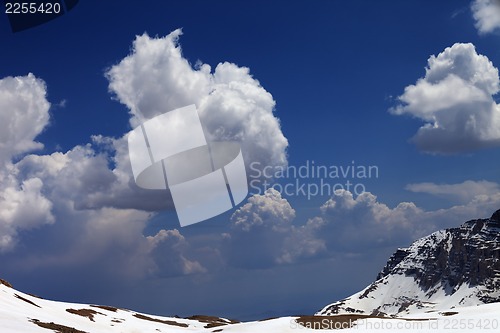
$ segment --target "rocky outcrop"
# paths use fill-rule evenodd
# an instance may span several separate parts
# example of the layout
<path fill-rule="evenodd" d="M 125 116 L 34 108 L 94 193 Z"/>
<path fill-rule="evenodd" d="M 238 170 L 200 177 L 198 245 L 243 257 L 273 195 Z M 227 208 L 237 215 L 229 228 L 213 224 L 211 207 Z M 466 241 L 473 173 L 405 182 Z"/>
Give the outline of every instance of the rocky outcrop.
<path fill-rule="evenodd" d="M 2 284 L 8 287 L 13 288 L 13 287 L 8 281 L 1 279 L 0 280 L 0 284 Z"/>
<path fill-rule="evenodd" d="M 358 313 L 388 313 L 393 315 L 406 311 L 406 313 L 416 309 L 426 309 L 439 307 L 439 302 L 458 306 L 496 302 L 500 302 L 500 209 L 488 219 L 469 220 L 458 227 L 436 232 L 413 243 L 410 247 L 396 250 L 377 277 L 376 281 L 362 291 L 348 298 L 325 307 L 319 314 Z M 398 291 L 404 282 L 405 288 Z"/>
<path fill-rule="evenodd" d="M 443 232 L 436 233 L 414 243 L 418 248 L 413 245 L 407 249 L 398 249 L 389 260 L 387 264 L 376 279 L 380 279 L 389 274 L 404 274 L 408 276 L 413 276 L 423 290 L 427 291 L 439 284 L 444 288 L 451 288 L 451 292 L 459 286 L 466 284 L 473 286 L 484 285 L 496 289 L 500 288 L 500 209 L 494 213 L 490 219 L 479 219 L 466 222 L 458 228 L 447 229 Z M 407 260 L 404 265 L 399 264 Z"/>

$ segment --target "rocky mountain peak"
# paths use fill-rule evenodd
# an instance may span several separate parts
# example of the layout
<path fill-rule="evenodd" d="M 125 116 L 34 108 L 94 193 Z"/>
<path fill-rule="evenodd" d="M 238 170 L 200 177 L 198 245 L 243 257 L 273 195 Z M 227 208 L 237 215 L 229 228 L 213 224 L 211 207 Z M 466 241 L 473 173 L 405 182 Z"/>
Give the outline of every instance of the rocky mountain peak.
<path fill-rule="evenodd" d="M 467 221 L 461 227 L 448 229 L 434 233 L 415 242 L 407 249 L 399 249 L 393 254 L 384 268 L 376 278 L 380 279 L 389 274 L 403 274 L 416 277 L 414 278 L 425 291 L 439 284 L 444 287 L 455 287 L 467 283 L 473 286 L 485 284 L 498 279 L 498 274 L 500 270 L 500 209 L 494 213 L 490 219 L 480 219 Z M 499 279 L 496 284 L 500 283 Z"/>
<path fill-rule="evenodd" d="M 500 227 L 500 209 L 493 214 L 489 220 L 490 224 L 495 225 L 495 227 Z"/>
<path fill-rule="evenodd" d="M 467 221 L 459 227 L 439 231 L 415 241 L 407 248 L 400 248 L 392 255 L 374 283 L 361 292 L 323 309 L 320 313 L 329 314 L 348 312 L 369 313 L 399 314 L 403 312 L 439 307 L 439 302 L 453 303 L 453 306 L 461 306 L 495 302 L 500 302 L 500 210 L 498 210 L 488 219 L 479 219 Z M 401 284 L 405 284 L 407 289 L 401 291 Z M 386 290 L 385 295 L 381 295 L 381 290 Z M 364 300 L 372 298 L 369 302 Z"/>

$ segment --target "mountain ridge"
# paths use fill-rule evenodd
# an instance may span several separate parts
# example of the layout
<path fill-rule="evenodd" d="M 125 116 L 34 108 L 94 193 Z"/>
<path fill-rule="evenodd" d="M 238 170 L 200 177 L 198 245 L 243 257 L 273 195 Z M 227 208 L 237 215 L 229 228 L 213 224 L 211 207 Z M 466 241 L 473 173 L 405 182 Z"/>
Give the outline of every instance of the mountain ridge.
<path fill-rule="evenodd" d="M 393 316 L 437 310 L 443 308 L 464 306 L 500 302 L 500 210 L 497 210 L 490 218 L 470 220 L 457 227 L 438 231 L 415 241 L 407 248 L 400 248 L 392 255 L 373 283 L 361 291 L 347 298 L 328 305 L 315 314 L 320 315 L 328 315 L 349 313 L 376 314 Z M 406 287 L 403 291 L 400 286 Z"/>

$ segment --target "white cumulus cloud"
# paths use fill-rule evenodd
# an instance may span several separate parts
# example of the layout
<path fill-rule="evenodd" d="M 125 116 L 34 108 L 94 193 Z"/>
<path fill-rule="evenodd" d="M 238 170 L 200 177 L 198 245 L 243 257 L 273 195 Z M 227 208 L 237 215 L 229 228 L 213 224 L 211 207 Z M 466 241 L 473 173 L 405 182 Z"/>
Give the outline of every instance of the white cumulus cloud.
<path fill-rule="evenodd" d="M 396 115 L 406 114 L 420 119 L 425 122 L 412 139 L 419 149 L 425 152 L 448 154 L 474 150 L 482 148 L 500 145 L 500 106 L 496 104 L 493 96 L 500 90 L 498 71 L 487 57 L 477 53 L 473 44 L 456 43 L 438 55 L 429 58 L 425 77 L 421 78 L 413 85 L 407 86 L 403 94 L 398 98 L 402 103 L 389 111 Z"/>
<path fill-rule="evenodd" d="M 16 238 L 18 230 L 28 230 L 41 225 L 54 223 L 55 219 L 51 212 L 52 204 L 41 192 L 42 182 L 39 178 L 33 178 L 23 181 L 20 185 L 15 182 L 10 186 L 2 182 L 0 193 L 0 252 L 12 249 L 17 242 Z"/>
<path fill-rule="evenodd" d="M 191 260 L 186 257 L 185 253 L 190 246 L 184 237 L 177 229 L 171 230 L 165 230 L 161 229 L 155 236 L 148 236 L 147 240 L 151 247 L 150 251 L 152 254 L 155 264 L 152 272 L 160 275 L 161 276 L 167 276 L 170 274 L 190 274 L 203 273 L 208 270 L 195 260 Z"/>
<path fill-rule="evenodd" d="M 78 145 L 67 151 L 48 154 L 26 154 L 44 146 L 34 140 L 49 124 L 50 116 L 45 82 L 31 74 L 23 77 L 8 77 L 0 80 L 0 194 L 0 251 L 10 251 L 21 241 L 19 232 L 51 224 L 37 232 L 37 242 L 29 245 L 33 251 L 24 259 L 25 267 L 84 268 L 96 264 L 105 271 L 134 276 L 149 274 L 165 276 L 199 273 L 207 270 L 195 259 L 191 259 L 190 244 L 178 230 L 162 230 L 152 236 L 144 236 L 143 232 L 154 211 L 173 208 L 172 199 L 167 191 L 149 191 L 138 188 L 134 183 L 128 154 L 126 133 L 121 137 L 113 139 L 94 134 L 90 143 Z M 193 67 L 183 56 L 178 41 L 181 31 L 177 30 L 162 38 L 151 38 L 145 34 L 135 39 L 131 53 L 107 71 L 110 91 L 129 109 L 131 126 L 135 126 L 143 120 L 189 104 L 196 104 L 209 140 L 240 141 L 246 162 L 257 161 L 263 166 L 285 165 L 287 142 L 281 131 L 279 121 L 274 115 L 275 100 L 250 73 L 248 68 L 225 62 L 218 64 L 213 72 L 209 65 L 199 62 Z M 58 250 L 53 252 L 50 244 L 58 242 Z M 193 252 L 206 253 L 198 249 Z"/>
<path fill-rule="evenodd" d="M 213 71 L 210 66 L 199 61 L 194 67 L 184 57 L 178 41 L 182 31 L 178 29 L 164 37 L 151 38 L 146 34 L 136 37 L 131 54 L 108 70 L 109 88 L 120 102 L 127 106 L 131 114 L 131 124 L 134 128 L 144 120 L 187 105 L 196 104 L 208 138 L 212 141 L 235 141 L 240 142 L 246 163 L 259 162 L 262 167 L 268 166 L 285 165 L 287 161 L 286 150 L 288 142 L 281 131 L 279 120 L 273 113 L 276 104 L 271 94 L 264 89 L 256 79 L 252 77 L 248 68 L 225 62 L 219 63 Z"/>
<path fill-rule="evenodd" d="M 376 196 L 369 192 L 364 192 L 355 198 L 351 192 L 344 190 L 336 190 L 330 199 L 321 206 L 321 215 L 307 223 L 314 226 L 317 231 L 318 236 L 329 235 L 327 242 L 329 249 L 359 250 L 381 246 L 385 246 L 393 244 L 395 240 L 404 240 L 409 241 L 422 234 L 421 229 L 433 230 L 424 224 L 423 211 L 412 202 L 401 202 L 394 209 L 378 201 Z"/>
<path fill-rule="evenodd" d="M 275 230 L 289 227 L 291 222 L 295 217 L 295 211 L 286 199 L 282 198 L 280 193 L 271 187 L 262 195 L 255 195 L 249 198 L 247 203 L 232 214 L 231 221 L 234 227 L 243 231 L 247 232 L 254 228 L 262 228 Z"/>
<path fill-rule="evenodd" d="M 57 152 L 47 155 L 26 153 L 44 146 L 34 140 L 49 125 L 50 117 L 45 82 L 31 74 L 22 77 L 8 77 L 0 80 L 0 252 L 15 251 L 17 244 L 22 243 L 21 230 L 25 235 L 37 228 L 36 242 L 24 243 L 22 248 L 29 248 L 27 256 L 19 259 L 24 269 L 33 270 L 44 268 L 79 270 L 85 270 L 91 267 L 110 274 L 120 274 L 130 277 L 142 277 L 150 275 L 179 275 L 197 273 L 204 269 L 196 260 L 190 260 L 183 247 L 176 243 L 186 243 L 178 231 L 163 230 L 153 237 L 143 236 L 143 231 L 152 215 L 149 211 L 159 207 L 168 207 L 169 201 L 166 195 L 142 191 L 133 185 L 125 140 L 94 136 L 92 143 L 76 146 L 66 152 Z M 178 237 L 180 242 L 171 242 L 164 235 L 169 233 Z M 165 265 L 164 255 L 179 265 Z M 57 244 L 55 251 L 51 244 Z"/>
<path fill-rule="evenodd" d="M 16 243 L 22 242 L 20 231 L 50 225 L 37 231 L 36 242 L 29 244 L 29 254 L 22 259 L 24 268 L 85 269 L 92 266 L 110 273 L 131 276 L 157 275 L 166 276 L 200 273 L 206 270 L 197 259 L 193 259 L 194 253 L 206 256 L 208 252 L 202 249 L 192 249 L 189 243 L 178 230 L 162 230 L 152 236 L 145 236 L 143 232 L 154 211 L 173 208 L 172 200 L 167 191 L 149 191 L 138 188 L 134 183 L 128 154 L 126 133 L 117 139 L 94 134 L 90 143 L 78 145 L 67 151 L 48 154 L 26 154 L 44 146 L 34 140 L 49 125 L 50 117 L 45 82 L 30 74 L 24 77 L 10 77 L 0 80 L 0 161 L 2 165 L 0 177 L 0 251 L 14 250 Z M 287 142 L 281 131 L 279 120 L 274 115 L 275 100 L 250 73 L 248 68 L 225 62 L 218 64 L 213 72 L 210 66 L 199 62 L 193 67 L 183 56 L 178 41 L 181 31 L 177 30 L 164 38 L 152 38 L 145 34 L 136 38 L 131 53 L 108 70 L 109 88 L 118 100 L 128 107 L 131 117 L 130 123 L 133 127 L 143 121 L 140 115 L 149 118 L 188 104 L 196 104 L 209 140 L 240 141 L 246 162 L 257 161 L 263 166 L 285 165 Z M 57 250 L 53 249 L 52 244 L 57 244 Z"/>
<path fill-rule="evenodd" d="M 478 30 L 480 34 L 490 33 L 500 28 L 500 0 L 474 0 L 471 5 L 471 9 L 475 20 L 475 26 Z"/>
<path fill-rule="evenodd" d="M 280 193 L 271 187 L 263 195 L 257 194 L 249 198 L 247 203 L 237 210 L 231 217 L 231 231 L 225 235 L 228 247 L 225 252 L 230 264 L 238 266 L 257 268 L 267 267 L 277 264 L 290 263 L 302 258 L 311 257 L 325 250 L 323 241 L 314 237 L 308 229 L 299 226 L 295 226 L 291 223 L 295 218 L 295 211 L 287 200 L 281 197 Z"/>
<path fill-rule="evenodd" d="M 44 147 L 41 143 L 34 141 L 48 123 L 50 103 L 46 100 L 46 86 L 43 80 L 37 78 L 31 73 L 25 76 L 7 77 L 0 80 L 0 216 L 0 252 L 12 249 L 17 241 L 18 230 L 29 230 L 45 224 L 50 224 L 54 222 L 54 217 L 51 212 L 52 204 L 45 196 L 42 189 L 43 181 L 36 176 L 21 180 L 17 176 L 17 168 L 12 163 L 12 158 L 35 149 Z"/>
<path fill-rule="evenodd" d="M 0 161 L 2 164 L 15 155 L 42 148 L 42 144 L 33 140 L 42 132 L 49 121 L 49 112 L 50 104 L 46 98 L 47 92 L 45 82 L 31 74 L 25 76 L 11 77 L 7 77 L 0 80 Z"/>

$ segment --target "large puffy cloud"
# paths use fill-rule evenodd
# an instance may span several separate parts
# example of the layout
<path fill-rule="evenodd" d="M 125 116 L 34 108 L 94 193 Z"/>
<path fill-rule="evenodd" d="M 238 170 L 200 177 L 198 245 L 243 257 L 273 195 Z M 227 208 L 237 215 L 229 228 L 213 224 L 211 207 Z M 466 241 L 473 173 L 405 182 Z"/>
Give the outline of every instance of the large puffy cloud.
<path fill-rule="evenodd" d="M 425 123 L 411 140 L 422 150 L 429 153 L 455 153 L 487 147 L 500 145 L 500 108 L 492 97 L 500 90 L 498 71 L 487 57 L 477 53 L 473 44 L 464 44 L 459 43 L 447 48 L 437 56 L 430 56 L 425 77 L 418 80 L 415 85 L 409 85 L 399 99 L 402 103 L 389 111 L 397 115 L 407 114 L 423 120 Z"/>
<path fill-rule="evenodd" d="M 184 58 L 178 45 L 178 39 L 183 32 L 179 29 L 162 38 L 151 38 L 146 34 L 137 37 L 133 43 L 132 52 L 116 65 L 110 68 L 107 73 L 110 91 L 116 94 L 119 101 L 128 107 L 132 116 L 130 122 L 135 127 L 141 123 L 144 118 L 149 119 L 155 116 L 183 106 L 199 102 L 202 98 L 210 93 L 211 69 L 209 65 L 199 65 L 197 69 L 193 69 L 188 60 Z"/>
<path fill-rule="evenodd" d="M 283 251 L 284 242 L 292 227 L 291 223 L 295 217 L 295 211 L 291 206 L 287 200 L 282 198 L 279 192 L 273 189 L 269 189 L 262 195 L 254 195 L 248 199 L 247 203 L 232 214 L 231 221 L 232 229 L 230 233 L 225 234 L 227 249 L 225 252 L 230 265 L 254 268 L 262 268 L 272 266 L 276 264 Z"/>
<path fill-rule="evenodd" d="M 132 183 L 125 138 L 113 139 L 94 135 L 92 143 L 77 146 L 66 152 L 56 152 L 49 155 L 25 154 L 43 146 L 34 140 L 49 123 L 50 117 L 45 82 L 30 74 L 23 77 L 10 77 L 0 80 L 0 123 L 1 131 L 0 157 L 2 166 L 0 170 L 0 252 L 14 251 L 20 242 L 20 251 L 27 250 L 15 264 L 19 270 L 62 269 L 85 271 L 91 267 L 109 275 L 118 274 L 130 277 L 141 277 L 155 275 L 182 275 L 202 272 L 204 268 L 195 260 L 191 260 L 186 252 L 190 248 L 178 230 L 160 230 L 156 235 L 145 237 L 143 231 L 152 214 L 146 211 L 159 207 L 168 207 L 169 199 L 166 194 L 141 191 Z M 27 244 L 22 242 L 21 236 L 32 237 L 31 230 L 36 229 L 36 240 Z M 175 264 L 165 265 L 165 255 Z"/>
<path fill-rule="evenodd" d="M 368 248 L 373 248 L 393 245 L 397 242 L 407 242 L 430 231 L 434 226 L 425 225 L 424 212 L 413 203 L 409 202 L 401 202 L 394 209 L 378 201 L 376 196 L 369 192 L 365 192 L 354 198 L 351 192 L 344 190 L 336 190 L 330 199 L 321 206 L 321 215 L 308 221 L 308 225 L 316 230 L 318 235 L 327 235 L 327 245 L 330 250 L 357 251 L 363 251 Z"/>
<path fill-rule="evenodd" d="M 471 5 L 471 9 L 475 20 L 475 25 L 481 35 L 482 34 L 491 33 L 500 28 L 500 1 L 496 0 L 474 0 Z"/>
<path fill-rule="evenodd" d="M 31 75 L 0 80 L 0 116 L 4 125 L 0 158 L 3 164 L 0 188 L 0 218 L 1 250 L 12 250 L 18 239 L 20 230 L 28 230 L 46 224 L 53 224 L 40 230 L 35 247 L 48 247 L 28 254 L 25 260 L 36 269 L 38 263 L 55 266 L 91 263 L 104 256 L 110 260 L 101 260 L 118 272 L 118 267 L 139 267 L 122 273 L 137 276 L 139 272 L 164 276 L 199 273 L 206 270 L 197 260 L 190 258 L 191 252 L 206 256 L 211 255 L 203 249 L 191 251 L 188 241 L 176 230 L 161 230 L 155 235 L 144 237 L 143 231 L 151 216 L 151 211 L 173 208 L 171 197 L 167 191 L 148 191 L 138 188 L 133 181 L 127 146 L 127 136 L 112 138 L 94 135 L 91 143 L 77 146 L 66 152 L 58 152 L 48 155 L 21 155 L 43 146 L 33 140 L 48 125 L 50 104 L 46 99 L 45 83 Z M 249 73 L 249 69 L 228 63 L 220 63 L 212 74 L 210 66 L 199 63 L 194 68 L 182 55 L 177 37 L 182 33 L 178 30 L 163 38 L 151 38 L 146 35 L 140 36 L 135 40 L 132 53 L 107 72 L 111 91 L 130 109 L 132 126 L 144 121 L 139 115 L 149 118 L 184 105 L 196 103 L 209 140 L 234 140 L 241 142 L 246 161 L 259 161 L 263 165 L 285 165 L 287 141 L 281 132 L 279 121 L 273 114 L 275 103 L 272 97 Z M 62 244 L 55 252 L 50 249 L 55 239 Z"/>
<path fill-rule="evenodd" d="M 37 268 L 37 263 L 42 263 L 47 267 L 66 268 L 76 266 L 80 268 L 92 265 L 109 274 L 121 274 L 126 277 L 139 278 L 147 276 L 165 275 L 169 276 L 198 273 L 203 271 L 203 267 L 195 260 L 190 260 L 188 255 L 184 253 L 189 247 L 181 234 L 176 230 L 161 230 L 154 236 L 144 236 L 143 231 L 153 214 L 146 211 L 127 207 L 126 202 L 134 200 L 134 194 L 138 194 L 139 199 L 148 201 L 140 196 L 140 192 L 135 193 L 127 187 L 128 179 L 120 170 L 108 168 L 109 156 L 104 152 L 98 153 L 91 144 L 84 146 L 77 146 L 65 153 L 54 153 L 50 155 L 28 155 L 14 165 L 16 177 L 22 182 L 29 182 L 35 179 L 40 180 L 39 185 L 43 185 L 44 192 L 51 209 L 50 222 L 58 222 L 51 226 L 52 231 L 39 238 L 38 243 L 49 243 L 62 236 L 70 241 L 60 243 L 61 248 L 54 252 L 48 251 L 30 254 L 26 260 L 31 263 L 30 267 Z M 93 202 L 102 192 L 107 192 L 106 200 L 116 200 L 115 204 L 94 206 Z M 165 264 L 165 257 L 169 258 L 171 265 Z M 151 195 L 151 200 L 157 200 Z"/>
<path fill-rule="evenodd" d="M 45 224 L 50 224 L 54 222 L 54 217 L 51 212 L 52 204 L 41 192 L 42 182 L 39 178 L 32 178 L 24 181 L 20 185 L 16 182 L 11 186 L 5 186 L 5 182 L 2 182 L 2 188 L 0 194 L 0 252 L 11 250 L 17 243 L 17 237 L 18 230 L 29 230 Z"/>
<path fill-rule="evenodd" d="M 145 190 L 138 187 L 134 181 L 130 164 L 126 136 L 117 139 L 98 136 L 92 136 L 92 143 L 82 147 L 77 147 L 68 153 L 75 162 L 73 167 L 68 169 L 67 173 L 80 172 L 82 179 L 76 180 L 68 174 L 69 181 L 59 181 L 59 187 L 71 189 L 76 185 L 79 189 L 74 195 L 76 204 L 83 209 L 96 209 L 104 207 L 112 207 L 122 209 L 137 209 L 147 211 L 159 211 L 173 208 L 172 199 L 168 191 L 154 190 Z"/>
<path fill-rule="evenodd" d="M 257 162 L 261 167 L 283 165 L 287 164 L 286 150 L 288 143 L 281 131 L 279 121 L 273 114 L 275 103 L 271 94 L 264 89 L 256 79 L 251 76 L 248 68 L 225 62 L 218 64 L 213 72 L 210 66 L 199 61 L 194 68 L 183 56 L 177 40 L 182 33 L 180 29 L 162 38 L 151 38 L 146 34 L 137 37 L 133 44 L 132 52 L 119 63 L 108 70 L 109 88 L 116 96 L 118 100 L 129 108 L 131 115 L 131 124 L 134 128 L 143 121 L 177 108 L 192 104 L 197 105 L 201 120 L 205 128 L 207 139 L 211 141 L 236 141 L 240 142 L 246 163 Z"/>
<path fill-rule="evenodd" d="M 148 236 L 147 239 L 151 247 L 150 253 L 152 253 L 155 264 L 153 271 L 161 276 L 167 276 L 173 272 L 173 275 L 181 273 L 184 274 L 190 274 L 203 273 L 208 270 L 197 261 L 188 259 L 185 254 L 190 246 L 183 235 L 176 229 L 172 230 L 165 230 L 161 229 L 155 236 Z"/>
<path fill-rule="evenodd" d="M 247 203 L 240 208 L 232 215 L 231 220 L 235 228 L 246 232 L 256 228 L 272 229 L 275 230 L 283 228 L 287 228 L 295 217 L 295 211 L 286 199 L 282 198 L 280 193 L 271 187 L 262 195 L 255 195 L 249 198 Z"/>
<path fill-rule="evenodd" d="M 456 184 L 438 184 L 427 182 L 423 183 L 407 184 L 406 189 L 413 192 L 430 194 L 446 198 L 463 203 L 467 203 L 473 200 L 478 196 L 484 195 L 489 196 L 500 193 L 500 185 L 497 183 L 483 180 L 481 181 L 475 181 L 467 180 L 462 183 Z"/>
<path fill-rule="evenodd" d="M 22 213 L 17 216 L 19 222 L 10 234 L 15 242 L 16 230 L 25 229 L 43 222 L 43 216 L 36 208 L 42 205 L 33 200 L 43 200 L 49 213 L 44 223 L 53 223 L 49 229 L 37 231 L 37 241 L 29 247 L 36 250 L 27 254 L 22 260 L 30 270 L 43 269 L 62 269 L 85 270 L 91 267 L 102 274 L 110 276 L 119 274 L 125 278 L 142 278 L 150 276 L 169 276 L 201 273 L 205 269 L 195 260 L 191 260 L 187 253 L 189 246 L 182 235 L 176 230 L 161 230 L 151 236 L 146 236 L 142 233 L 153 214 L 142 210 L 126 208 L 102 207 L 87 207 L 89 198 L 117 182 L 112 170 L 107 169 L 107 160 L 105 155 L 96 153 L 90 146 L 78 146 L 65 153 L 54 153 L 50 155 L 28 155 L 14 165 L 18 181 L 31 186 L 23 188 L 26 193 L 24 200 L 19 208 Z M 33 199 L 29 200 L 26 197 L 32 191 L 38 190 L 43 186 L 44 198 L 32 194 Z M 11 198 L 5 204 L 14 205 L 19 203 Z M 2 209 L 2 217 L 10 211 Z M 57 244 L 57 248 L 52 248 L 51 244 Z M 12 246 L 4 248 L 12 250 Z M 170 261 L 167 265 L 165 257 Z"/>
<path fill-rule="evenodd" d="M 273 114 L 275 103 L 271 95 L 250 74 L 248 68 L 229 63 L 220 63 L 212 74 L 210 65 L 198 63 L 194 68 L 183 56 L 178 41 L 182 30 L 177 30 L 162 38 L 152 38 L 145 34 L 135 39 L 131 53 L 107 71 L 106 75 L 109 80 L 109 88 L 120 102 L 128 107 L 131 117 L 130 122 L 132 126 L 136 126 L 144 120 L 189 104 L 196 104 L 204 127 L 206 137 L 210 141 L 236 141 L 241 144 L 246 163 L 257 162 L 254 168 L 287 164 L 286 151 L 288 143 L 281 131 L 279 121 Z M 127 135 L 116 139 L 93 135 L 93 143 L 103 153 L 94 157 L 96 148 L 87 147 L 79 154 L 87 154 L 87 160 L 91 158 L 96 163 L 92 169 L 82 165 L 87 171 L 89 177 L 87 184 L 78 195 L 77 205 L 81 208 L 96 209 L 104 207 L 127 208 L 156 211 L 174 208 L 171 196 L 168 191 L 143 190 L 137 186 L 133 180 L 128 151 Z M 110 162 L 115 166 L 111 169 L 107 168 Z M 100 188 L 90 184 L 101 184 Z"/>
<path fill-rule="evenodd" d="M 246 164 L 256 162 L 253 167 L 282 166 L 287 164 L 286 150 L 288 143 L 281 131 L 279 121 L 273 114 L 275 103 L 271 95 L 251 76 L 248 68 L 229 63 L 219 63 L 212 74 L 210 65 L 199 63 L 194 68 L 183 56 L 178 41 L 182 30 L 177 30 L 162 38 L 152 38 L 145 34 L 135 39 L 131 53 L 107 71 L 106 75 L 109 80 L 109 88 L 120 102 L 127 106 L 131 115 L 130 124 L 136 126 L 145 120 L 177 108 L 192 104 L 196 104 L 208 141 L 236 141 L 240 143 Z M 127 208 L 155 211 L 174 208 L 171 196 L 168 191 L 143 190 L 137 186 L 133 180 L 128 151 L 127 135 L 116 139 L 95 135 L 92 142 L 106 152 L 106 156 L 95 156 L 102 160 L 94 169 L 91 183 L 103 184 L 107 190 L 89 187 L 79 196 L 78 205 L 83 208 L 94 209 L 104 207 Z M 106 158 L 110 160 L 115 166 L 112 170 L 108 170 Z"/>
<path fill-rule="evenodd" d="M 0 252 L 12 249 L 17 241 L 18 230 L 29 230 L 45 224 L 50 224 L 54 222 L 54 217 L 51 212 L 52 204 L 45 196 L 42 189 L 43 181 L 37 177 L 22 179 L 17 178 L 17 167 L 11 163 L 12 158 L 28 151 L 44 147 L 41 143 L 34 141 L 48 123 L 50 103 L 46 100 L 46 84 L 31 73 L 26 76 L 8 77 L 0 80 L 0 216 Z"/>
<path fill-rule="evenodd" d="M 262 268 L 284 263 L 290 263 L 302 258 L 311 257 L 324 250 L 324 245 L 322 241 L 315 238 L 306 230 L 302 227 L 297 227 L 291 224 L 295 217 L 295 211 L 286 199 L 282 198 L 280 193 L 271 187 L 263 195 L 257 194 L 249 198 L 247 203 L 237 210 L 231 217 L 231 231 L 225 234 L 227 247 L 226 255 L 231 265 L 256 268 Z"/>
<path fill-rule="evenodd" d="M 26 76 L 11 77 L 7 77 L 0 80 L 0 163 L 4 163 L 10 160 L 12 156 L 44 147 L 41 143 L 34 141 L 35 137 L 39 135 L 48 123 L 50 103 L 46 100 L 46 86 L 43 80 L 37 78 L 31 73 Z"/>

